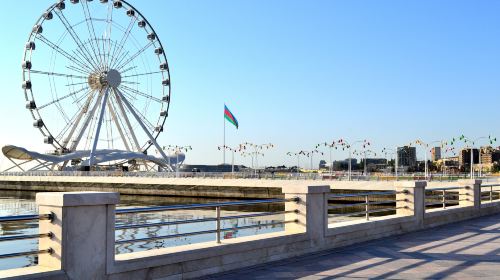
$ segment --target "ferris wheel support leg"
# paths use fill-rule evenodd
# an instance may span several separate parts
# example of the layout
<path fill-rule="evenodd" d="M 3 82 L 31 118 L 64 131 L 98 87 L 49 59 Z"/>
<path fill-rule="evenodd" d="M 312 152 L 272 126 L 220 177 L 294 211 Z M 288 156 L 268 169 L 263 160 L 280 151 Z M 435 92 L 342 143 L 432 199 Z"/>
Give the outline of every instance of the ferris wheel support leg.
<path fill-rule="evenodd" d="M 161 155 L 165 161 L 167 161 L 167 157 L 163 150 L 162 149 L 158 144 L 155 139 L 151 134 L 140 118 L 132 107 L 128 101 L 121 93 L 118 89 L 114 88 L 113 90 L 116 95 L 118 95 L 124 104 L 132 114 L 143 130 Z"/>
<path fill-rule="evenodd" d="M 87 112 L 94 95 L 92 90 L 92 92 L 90 92 L 88 97 L 87 100 L 79 113 L 79 114 L 73 125 L 73 126 L 70 132 L 66 138 L 64 139 L 63 144 L 64 148 L 67 148 L 67 146 L 69 143 L 75 132 L 77 127 L 79 126 L 80 122 L 84 115 L 86 111 Z"/>
<path fill-rule="evenodd" d="M 76 150 L 77 147 L 86 130 L 96 111 L 98 106 L 102 99 L 103 95 L 101 94 L 99 94 L 99 96 L 91 111 L 87 116 L 82 127 L 81 127 L 76 139 L 73 142 L 70 148 L 70 151 L 72 151 Z"/>
<path fill-rule="evenodd" d="M 94 141 L 91 152 L 90 153 L 89 164 L 91 167 L 94 163 L 94 155 L 97 148 L 100 132 L 104 116 L 110 89 L 108 87 L 105 91 L 105 92 L 104 96 L 102 100 L 101 111 L 99 117 L 98 123 L 97 124 L 97 128 L 95 134 Z"/>
<path fill-rule="evenodd" d="M 133 130 L 130 122 L 124 108 L 119 95 L 117 94 L 115 90 L 113 90 L 114 96 L 119 109 L 125 121 L 125 123 L 127 126 L 128 130 L 130 133 L 135 146 L 137 151 L 141 153 L 141 149 L 138 143 L 137 137 L 136 136 Z"/>
<path fill-rule="evenodd" d="M 124 144 L 127 151 L 131 151 L 130 147 L 127 140 L 126 139 L 123 131 L 117 119 L 117 116 L 113 107 L 110 100 L 109 98 L 107 102 L 109 104 L 107 105 L 109 109 L 108 109 L 111 115 L 111 117 L 116 126 L 122 140 Z"/>

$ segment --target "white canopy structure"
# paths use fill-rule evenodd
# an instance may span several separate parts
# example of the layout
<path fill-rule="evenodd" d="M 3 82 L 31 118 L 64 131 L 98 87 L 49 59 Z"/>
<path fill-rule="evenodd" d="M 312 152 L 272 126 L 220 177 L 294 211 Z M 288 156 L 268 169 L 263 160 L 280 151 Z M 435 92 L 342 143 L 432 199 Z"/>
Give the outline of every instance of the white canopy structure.
<path fill-rule="evenodd" d="M 73 162 L 77 162 L 79 166 L 89 166 L 89 161 L 90 151 L 78 151 L 61 155 L 43 154 L 12 145 L 2 147 L 2 152 L 6 158 L 13 162 L 17 168 L 24 170 L 22 166 L 30 162 L 36 162 L 37 164 L 28 169 L 32 171 L 46 169 L 54 169 L 55 166 L 66 165 L 63 163 Z M 117 150 L 97 150 L 94 156 L 95 164 L 103 164 L 116 165 L 121 163 L 126 165 L 134 161 L 141 161 L 152 166 L 156 165 L 162 169 L 167 170 L 171 170 L 171 166 L 184 163 L 185 158 L 185 154 L 181 153 L 172 156 L 168 156 L 167 160 L 142 153 Z M 21 162 L 16 164 L 16 160 Z M 72 169 L 71 166 L 66 169 Z"/>

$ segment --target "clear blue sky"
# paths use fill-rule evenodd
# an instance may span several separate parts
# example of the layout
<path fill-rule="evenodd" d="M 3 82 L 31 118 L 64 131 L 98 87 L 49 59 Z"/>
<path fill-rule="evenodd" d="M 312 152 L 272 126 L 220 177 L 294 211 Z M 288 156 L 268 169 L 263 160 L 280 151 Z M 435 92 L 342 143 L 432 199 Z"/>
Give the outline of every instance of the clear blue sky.
<path fill-rule="evenodd" d="M 277 147 L 268 153 L 263 161 L 267 165 L 296 163 L 294 158 L 286 158 L 285 152 L 311 149 L 319 142 L 342 138 L 355 140 L 369 138 L 378 152 L 385 146 L 402 145 L 419 138 L 425 141 L 448 139 L 461 133 L 474 137 L 489 135 L 500 136 L 498 121 L 500 117 L 500 1 L 473 0 L 363 1 L 300 1 L 284 0 L 262 1 L 202 1 L 130 0 L 155 27 L 166 48 L 172 75 L 173 96 L 165 133 L 160 139 L 161 144 L 193 145 L 193 150 L 187 154 L 187 163 L 220 163 L 223 157 L 216 147 L 222 144 L 223 107 L 224 101 L 240 121 L 239 131 L 227 126 L 227 141 L 231 146 L 246 141 L 260 143 L 273 142 Z M 14 143 L 42 151 L 47 149 L 39 132 L 32 127 L 31 117 L 24 108 L 20 66 L 23 48 L 29 32 L 37 18 L 53 1 L 31 0 L 22 2 L 4 1 L 0 35 L 2 39 L 0 76 L 2 87 L 1 144 Z M 335 158 L 345 158 L 347 154 L 337 153 Z"/>

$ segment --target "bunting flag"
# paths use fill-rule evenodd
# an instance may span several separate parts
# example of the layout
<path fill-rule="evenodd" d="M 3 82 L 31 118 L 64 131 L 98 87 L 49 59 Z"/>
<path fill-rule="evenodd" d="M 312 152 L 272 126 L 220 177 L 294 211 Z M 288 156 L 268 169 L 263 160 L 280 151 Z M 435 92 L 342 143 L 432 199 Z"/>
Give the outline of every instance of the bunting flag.
<path fill-rule="evenodd" d="M 224 115 L 225 119 L 231 123 L 238 129 L 239 125 L 237 119 L 235 117 L 227 107 L 225 104 L 225 106 Z"/>

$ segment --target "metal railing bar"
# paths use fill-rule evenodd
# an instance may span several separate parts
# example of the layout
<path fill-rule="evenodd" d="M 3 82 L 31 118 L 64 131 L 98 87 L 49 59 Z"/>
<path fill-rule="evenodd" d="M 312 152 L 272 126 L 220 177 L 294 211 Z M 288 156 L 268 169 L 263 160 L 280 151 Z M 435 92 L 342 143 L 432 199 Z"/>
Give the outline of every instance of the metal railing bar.
<path fill-rule="evenodd" d="M 115 230 L 121 230 L 139 228 L 158 227 L 175 225 L 188 224 L 195 223 L 210 222 L 218 220 L 215 218 L 204 218 L 202 219 L 181 220 L 177 221 L 162 222 L 156 223 L 149 223 L 137 224 L 123 225 L 115 226 Z"/>
<path fill-rule="evenodd" d="M 161 211 L 180 210 L 190 209 L 209 208 L 221 207 L 234 206 L 240 206 L 260 204 L 280 203 L 287 202 L 297 202 L 299 198 L 294 198 L 290 199 L 277 199 L 255 200 L 228 202 L 214 203 L 200 204 L 178 205 L 164 206 L 150 207 L 138 208 L 118 209 L 114 212 L 117 214 L 143 213 L 144 212 L 156 212 Z"/>
<path fill-rule="evenodd" d="M 442 199 L 443 197 L 443 196 L 442 194 L 437 194 L 439 195 L 426 195 L 425 198 L 430 199 L 435 198 Z M 449 197 L 455 197 L 459 195 L 457 194 L 448 194 L 444 195 L 446 197 L 448 198 Z"/>
<path fill-rule="evenodd" d="M 334 214 L 327 214 L 330 216 L 335 216 L 333 217 L 340 216 L 338 217 L 345 216 L 362 215 L 364 215 L 366 214 L 366 211 L 361 211 L 357 212 L 346 213 Z"/>
<path fill-rule="evenodd" d="M 481 187 L 493 187 L 500 186 L 500 184 L 484 184 L 486 185 L 481 185 Z"/>
<path fill-rule="evenodd" d="M 200 219 L 196 219 L 184 220 L 164 222 L 154 223 L 133 224 L 129 225 L 120 225 L 115 227 L 115 230 L 122 230 L 135 228 L 139 228 L 158 227 L 175 225 L 186 224 L 206 222 L 212 222 L 217 221 L 217 218 L 204 218 Z M 270 212 L 251 214 L 242 215 L 226 216 L 221 217 L 220 220 L 226 220 L 252 217 L 269 216 L 291 213 L 296 213 L 296 211 L 280 211 L 278 212 Z"/>
<path fill-rule="evenodd" d="M 463 186 L 457 186 L 455 187 L 450 187 L 434 188 L 427 189 L 424 191 L 428 192 L 433 191 L 441 191 L 446 190 L 444 191 L 451 190 L 457 190 L 462 189 L 467 187 Z"/>
<path fill-rule="evenodd" d="M 53 218 L 53 214 L 42 214 L 38 215 L 26 215 L 10 216 L 6 216 L 0 217 L 0 222 L 6 222 L 25 221 L 44 220 L 52 220 Z"/>
<path fill-rule="evenodd" d="M 328 209 L 331 210 L 336 209 L 340 209 L 349 207 L 362 206 L 366 205 L 366 202 L 359 202 L 361 203 L 348 204 L 344 204 L 337 206 L 328 206 Z"/>
<path fill-rule="evenodd" d="M 40 234 L 24 235 L 6 236 L 0 236 L 0 242 L 9 241 L 21 240 L 32 239 L 43 238 L 47 237 L 52 238 L 54 234 L 50 233 L 43 233 L 45 234 Z"/>
<path fill-rule="evenodd" d="M 425 206 L 428 206 L 441 205 L 442 207 L 443 203 L 442 202 L 439 202 L 435 203 L 426 203 Z"/>
<path fill-rule="evenodd" d="M 364 206 L 368 203 L 364 202 L 359 202 L 361 203 L 348 204 L 344 204 L 336 206 L 328 206 L 329 211 L 330 210 L 339 209 L 350 207 L 359 206 Z M 386 201 L 382 201 L 376 202 L 370 201 L 369 204 L 372 205 L 377 205 L 384 204 L 395 203 L 398 201 L 396 200 L 388 200 Z"/>
<path fill-rule="evenodd" d="M 183 233 L 170 235 L 158 236 L 144 238 L 124 240 L 120 240 L 115 242 L 115 244 L 127 244 L 141 242 L 151 241 L 155 240 L 168 239 L 188 236 L 208 234 L 217 233 L 216 229 L 212 230 L 193 232 Z M 292 221 L 286 221 L 262 224 L 247 226 L 230 228 L 226 228 L 220 229 L 220 232 L 224 232 L 226 231 L 244 229 L 249 228 L 262 227 L 278 225 L 289 223 L 294 223 L 298 220 L 294 220 Z"/>
<path fill-rule="evenodd" d="M 389 200 L 385 201 L 370 201 L 370 205 L 377 205 L 384 204 L 395 203 L 398 201 L 394 200 Z"/>
<path fill-rule="evenodd" d="M 347 194 L 329 194 L 329 198 L 337 198 L 354 197 L 366 196 L 383 195 L 393 195 L 398 193 L 395 191 L 387 191 L 385 192 L 371 192 L 365 193 Z"/>
<path fill-rule="evenodd" d="M 388 211 L 395 211 L 398 209 L 394 208 L 385 208 L 383 209 L 374 209 L 369 211 L 369 213 L 387 212 Z"/>
<path fill-rule="evenodd" d="M 17 257 L 35 255 L 42 254 L 49 253 L 47 254 L 52 254 L 54 249 L 50 248 L 49 249 L 33 251 L 29 251 L 23 252 L 6 254 L 2 254 L 0 255 L 0 259 L 9 258 L 13 258 Z"/>

